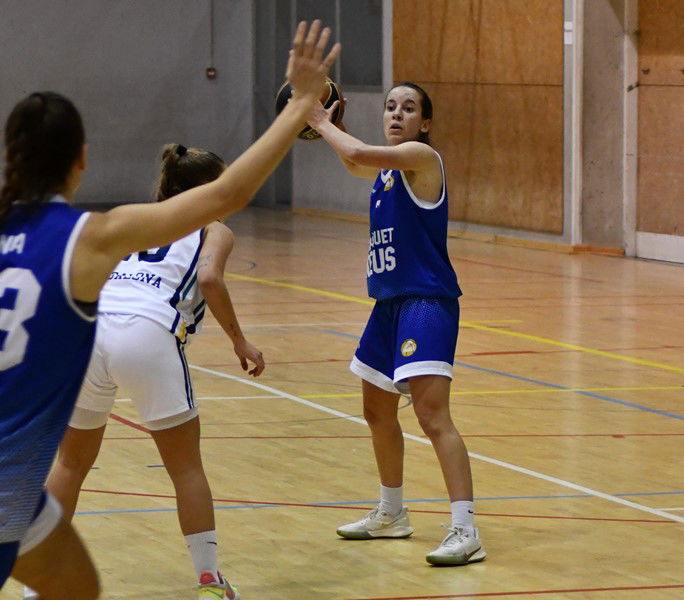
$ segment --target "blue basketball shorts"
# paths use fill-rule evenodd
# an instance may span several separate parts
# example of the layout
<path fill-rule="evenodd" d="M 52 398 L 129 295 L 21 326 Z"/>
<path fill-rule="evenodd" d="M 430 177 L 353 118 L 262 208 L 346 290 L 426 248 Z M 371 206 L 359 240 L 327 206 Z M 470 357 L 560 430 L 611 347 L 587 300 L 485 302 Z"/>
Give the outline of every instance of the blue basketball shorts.
<path fill-rule="evenodd" d="M 350 366 L 351 371 L 363 379 L 389 392 L 408 393 L 408 378 L 423 375 L 440 375 L 451 379 L 459 325 L 459 299 L 411 297 L 401 297 L 376 302 Z"/>

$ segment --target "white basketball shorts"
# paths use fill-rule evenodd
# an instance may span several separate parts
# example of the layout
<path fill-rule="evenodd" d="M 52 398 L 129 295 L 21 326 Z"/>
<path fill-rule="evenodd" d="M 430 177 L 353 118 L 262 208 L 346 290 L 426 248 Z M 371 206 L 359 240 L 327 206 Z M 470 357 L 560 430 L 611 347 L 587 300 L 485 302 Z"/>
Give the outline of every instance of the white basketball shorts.
<path fill-rule="evenodd" d="M 118 387 L 129 397 L 135 405 L 143 422 L 148 423 L 174 416 L 194 409 L 195 405 L 191 379 L 183 344 L 176 336 L 154 321 L 135 315 L 105 313 L 98 316 L 95 345 L 76 407 L 89 411 L 109 413 L 113 407 Z M 78 423 L 70 423 L 78 429 Z"/>

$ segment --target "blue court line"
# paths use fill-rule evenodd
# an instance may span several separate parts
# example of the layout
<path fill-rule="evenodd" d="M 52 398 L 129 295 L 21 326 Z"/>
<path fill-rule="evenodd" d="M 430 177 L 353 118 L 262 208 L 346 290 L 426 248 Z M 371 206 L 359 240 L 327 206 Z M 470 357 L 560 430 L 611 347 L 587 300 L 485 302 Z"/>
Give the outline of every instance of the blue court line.
<path fill-rule="evenodd" d="M 561 390 L 572 390 L 572 388 L 539 380 L 492 369 L 481 367 L 460 361 L 454 361 L 454 365 L 456 365 L 486 373 L 531 383 L 544 387 Z M 625 401 L 591 392 L 583 391 L 573 391 L 577 394 L 628 407 L 680 420 L 684 420 L 684 416 L 673 413 L 652 408 L 631 402 Z M 348 337 L 359 340 L 360 336 L 350 334 L 330 329 L 325 329 L 321 332 Z"/>
<path fill-rule="evenodd" d="M 473 501 L 484 501 L 538 499 L 562 499 L 585 498 L 595 498 L 588 494 L 574 494 L 570 495 L 542 495 L 475 497 Z M 171 512 L 176 512 L 176 508 L 151 508 L 149 509 L 129 509 L 107 510 L 81 511 L 74 513 L 79 516 L 113 514 L 140 513 Z M 288 508 L 288 505 L 274 504 L 238 504 L 230 505 L 216 504 L 213 509 L 220 510 L 275 508 Z M 374 505 L 378 502 L 376 498 L 371 500 L 327 502 L 316 502 L 310 503 L 310 507 L 369 505 Z M 617 493 L 612 495 L 619 497 L 627 497 L 673 495 L 684 495 L 684 491 L 662 491 L 658 492 Z M 405 499 L 404 503 L 430 503 L 435 502 L 444 503 L 448 502 L 448 498 L 418 498 L 414 499 Z"/>

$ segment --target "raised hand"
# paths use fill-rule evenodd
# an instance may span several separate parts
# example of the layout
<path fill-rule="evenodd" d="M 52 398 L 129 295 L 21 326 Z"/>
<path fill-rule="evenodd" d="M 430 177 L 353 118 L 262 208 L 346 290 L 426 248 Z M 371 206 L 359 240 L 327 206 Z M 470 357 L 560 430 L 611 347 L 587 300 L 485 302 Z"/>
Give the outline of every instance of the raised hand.
<path fill-rule="evenodd" d="M 305 21 L 300 22 L 297 28 L 293 42 L 293 47 L 290 51 L 286 72 L 286 78 L 289 82 L 293 90 L 293 97 L 308 97 L 318 99 L 322 92 L 325 80 L 341 49 L 341 45 L 337 42 L 323 59 L 324 52 L 331 34 L 330 28 L 326 27 L 321 30 L 321 24 L 320 20 L 315 20 L 309 28 Z"/>
<path fill-rule="evenodd" d="M 340 104 L 340 101 L 335 101 L 327 110 L 319 101 L 314 103 L 312 110 L 307 120 L 307 124 L 316 130 L 322 122 L 331 121 L 333 120 L 333 116 L 335 112 Z M 338 128 L 343 129 L 340 122 Z M 344 100 L 344 105 L 346 105 L 346 97 Z"/>

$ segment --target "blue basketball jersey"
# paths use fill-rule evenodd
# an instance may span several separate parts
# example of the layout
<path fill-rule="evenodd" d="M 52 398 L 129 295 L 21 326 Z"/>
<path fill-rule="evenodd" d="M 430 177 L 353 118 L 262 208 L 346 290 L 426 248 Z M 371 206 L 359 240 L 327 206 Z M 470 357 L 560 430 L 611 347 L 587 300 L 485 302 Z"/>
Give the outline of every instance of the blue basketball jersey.
<path fill-rule="evenodd" d="M 95 318 L 85 315 L 72 299 L 69 286 L 71 256 L 78 236 L 89 215 L 71 208 L 58 196 L 50 202 L 34 210 L 15 202 L 0 228 L 0 543 L 21 540 L 34 515 L 50 467 L 72 411 L 89 361 L 95 333 Z"/>
<path fill-rule="evenodd" d="M 461 294 L 455 273 L 449 259 L 446 242 L 447 237 L 448 201 L 442 158 L 438 156 L 442 170 L 442 192 L 439 200 L 433 204 L 416 197 L 410 187 L 402 170 L 381 170 L 375 182 L 370 198 L 370 243 L 367 267 L 368 296 L 381 300 L 404 296 L 415 296 L 445 298 L 458 298 Z"/>

